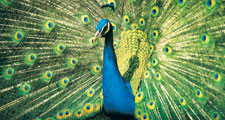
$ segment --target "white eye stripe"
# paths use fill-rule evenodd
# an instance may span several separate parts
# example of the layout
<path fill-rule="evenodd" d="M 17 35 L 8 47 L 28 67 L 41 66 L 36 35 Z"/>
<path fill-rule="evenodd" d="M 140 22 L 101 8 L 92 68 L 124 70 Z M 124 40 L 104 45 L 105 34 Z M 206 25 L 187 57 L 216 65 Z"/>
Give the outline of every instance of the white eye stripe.
<path fill-rule="evenodd" d="M 107 26 L 108 24 L 107 29 L 107 30 L 104 34 L 108 33 L 110 28 L 110 25 L 108 21 Z"/>
<path fill-rule="evenodd" d="M 106 26 L 108 24 L 105 24 L 102 29 L 100 33 L 101 34 Z M 104 32 L 104 34 L 105 34 L 105 33 Z"/>
<path fill-rule="evenodd" d="M 103 31 L 106 26 L 107 25 L 108 25 L 107 28 L 107 29 L 103 35 L 104 35 L 109 32 L 110 27 L 110 23 L 108 21 L 108 23 L 103 26 L 103 28 L 100 33 Z"/>

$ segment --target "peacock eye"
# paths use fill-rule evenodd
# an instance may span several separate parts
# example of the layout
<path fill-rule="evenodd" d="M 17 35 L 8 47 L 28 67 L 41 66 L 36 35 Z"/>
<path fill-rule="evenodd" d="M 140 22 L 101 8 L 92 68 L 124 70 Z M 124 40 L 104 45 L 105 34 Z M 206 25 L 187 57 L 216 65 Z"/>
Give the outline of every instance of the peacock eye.
<path fill-rule="evenodd" d="M 215 74 L 215 79 L 218 79 L 218 73 Z"/>
<path fill-rule="evenodd" d="M 48 25 L 49 28 L 52 28 L 53 27 L 53 23 L 51 22 L 49 22 Z"/>
<path fill-rule="evenodd" d="M 69 111 L 66 111 L 66 115 L 70 114 L 69 113 Z"/>
<path fill-rule="evenodd" d="M 24 39 L 25 35 L 25 33 L 20 30 L 19 30 L 15 32 L 14 33 L 12 36 L 12 40 L 16 43 L 18 44 L 19 43 Z"/>
<path fill-rule="evenodd" d="M 142 111 L 140 109 L 136 109 L 135 112 L 136 117 L 139 118 L 142 116 Z"/>
<path fill-rule="evenodd" d="M 154 40 L 157 40 L 159 35 L 159 31 L 157 30 L 153 30 L 151 36 Z"/>
<path fill-rule="evenodd" d="M 74 60 L 73 58 L 72 63 L 75 64 L 76 62 L 75 58 Z"/>
<path fill-rule="evenodd" d="M 84 22 L 88 22 L 88 17 L 84 17 Z"/>
<path fill-rule="evenodd" d="M 150 102 L 150 106 L 154 105 L 153 104 L 153 102 Z"/>
<path fill-rule="evenodd" d="M 129 24 L 130 22 L 130 17 L 128 15 L 124 15 L 123 17 L 123 21 L 125 24 Z"/>
<path fill-rule="evenodd" d="M 148 120 L 149 118 L 147 113 L 144 113 L 142 116 L 142 120 Z"/>
<path fill-rule="evenodd" d="M 219 115 L 216 113 L 214 113 L 213 116 L 215 118 Z"/>
<path fill-rule="evenodd" d="M 153 66 L 156 67 L 158 64 L 158 60 L 155 58 L 153 58 L 152 61 L 151 61 Z"/>
<path fill-rule="evenodd" d="M 91 73 L 95 75 L 97 75 L 100 71 L 101 73 L 102 67 L 100 65 L 93 65 L 91 69 Z"/>
<path fill-rule="evenodd" d="M 186 100 L 184 98 L 180 98 L 179 101 L 182 106 L 185 106 L 186 104 Z"/>
<path fill-rule="evenodd" d="M 47 77 L 51 77 L 51 73 L 47 73 Z"/>
<path fill-rule="evenodd" d="M 22 34 L 21 33 L 17 33 L 17 38 L 20 39 L 22 38 Z"/>
<path fill-rule="evenodd" d="M 144 114 L 143 119 L 146 119 L 148 117 L 145 115 Z"/>
<path fill-rule="evenodd" d="M 15 72 L 14 68 L 10 67 L 9 68 L 5 68 L 4 72 L 3 73 L 3 77 L 6 79 L 11 79 L 15 73 Z"/>
<path fill-rule="evenodd" d="M 213 10 L 215 9 L 218 3 L 217 4 L 217 0 L 206 0 L 206 3 L 205 4 L 207 9 L 212 11 Z"/>
<path fill-rule="evenodd" d="M 154 14 L 156 14 L 156 9 L 153 9 L 152 12 Z"/>
<path fill-rule="evenodd" d="M 224 77 L 220 75 L 222 74 L 215 72 L 217 73 L 212 74 L 214 75 L 212 76 L 215 82 L 220 82 L 223 78 Z"/>
<path fill-rule="evenodd" d="M 84 107 L 84 111 L 88 114 L 93 112 L 93 104 L 87 103 Z"/>
<path fill-rule="evenodd" d="M 142 94 L 138 94 L 138 97 L 142 96 L 140 95 Z"/>
<path fill-rule="evenodd" d="M 155 73 L 156 80 L 161 80 L 161 76 L 160 72 L 156 72 L 156 75 Z"/>
<path fill-rule="evenodd" d="M 53 72 L 49 71 L 46 71 L 43 76 L 43 79 L 45 82 L 49 82 L 51 80 L 53 76 Z"/>
<path fill-rule="evenodd" d="M 143 28 L 146 24 L 145 19 L 143 18 L 139 18 L 139 21 L 138 22 L 140 27 Z"/>
<path fill-rule="evenodd" d="M 89 15 L 85 14 L 81 15 L 81 16 L 80 20 L 81 18 L 81 23 L 85 25 L 89 24 L 91 22 L 90 19 Z"/>
<path fill-rule="evenodd" d="M 112 5 L 115 9 L 117 6 L 117 4 L 115 0 L 107 0 L 107 4 L 110 4 L 111 7 Z"/>
<path fill-rule="evenodd" d="M 95 92 L 94 89 L 90 89 L 87 93 L 88 98 L 89 97 L 92 97 L 93 96 Z"/>
<path fill-rule="evenodd" d="M 24 95 L 29 93 L 31 89 L 31 85 L 26 83 L 24 84 L 20 87 L 20 91 L 22 95 L 23 94 Z"/>
<path fill-rule="evenodd" d="M 147 108 L 150 110 L 153 110 L 155 108 L 155 104 L 154 100 L 150 100 L 147 104 Z"/>
<path fill-rule="evenodd" d="M 89 38 L 89 43 L 90 47 L 94 47 L 99 44 L 98 43 L 97 41 L 94 41 L 94 37 L 90 37 L 92 38 Z"/>
<path fill-rule="evenodd" d="M 212 114 L 212 118 L 215 120 L 221 120 L 220 114 L 217 112 L 213 112 Z"/>
<path fill-rule="evenodd" d="M 10 69 L 7 71 L 10 76 L 12 74 L 12 70 Z"/>
<path fill-rule="evenodd" d="M 178 2 L 182 4 L 183 2 L 183 0 L 178 0 L 180 1 Z"/>
<path fill-rule="evenodd" d="M 212 5 L 212 0 L 207 0 L 207 4 L 210 8 Z"/>
<path fill-rule="evenodd" d="M 183 103 L 183 98 L 180 99 L 181 103 Z"/>
<path fill-rule="evenodd" d="M 61 112 L 58 112 L 57 117 L 59 119 L 63 119 L 63 111 L 59 111 Z"/>
<path fill-rule="evenodd" d="M 199 96 L 200 95 L 200 91 L 197 91 L 197 95 Z"/>
<path fill-rule="evenodd" d="M 62 116 L 63 116 L 63 112 L 60 112 L 59 115 Z"/>
<path fill-rule="evenodd" d="M 60 43 L 56 44 L 56 45 L 54 49 L 55 53 L 59 55 L 60 55 L 65 51 L 66 47 L 67 46 L 63 43 Z"/>
<path fill-rule="evenodd" d="M 112 26 L 113 32 L 116 32 L 117 31 L 117 27 L 116 24 L 112 23 L 111 22 Z M 106 28 L 108 28 L 107 26 Z"/>
<path fill-rule="evenodd" d="M 168 48 L 165 48 L 165 51 L 168 52 Z"/>
<path fill-rule="evenodd" d="M 163 49 L 164 54 L 170 56 L 168 55 L 172 55 L 173 51 L 172 47 L 170 45 L 166 45 Z"/>
<path fill-rule="evenodd" d="M 81 111 L 76 112 L 79 114 L 81 114 Z"/>
<path fill-rule="evenodd" d="M 35 62 L 37 58 L 37 55 L 34 53 L 30 53 L 26 55 L 25 58 L 25 63 L 28 65 L 33 65 Z"/>
<path fill-rule="evenodd" d="M 47 73 L 47 77 L 51 77 L 51 73 Z"/>
<path fill-rule="evenodd" d="M 141 113 L 139 110 L 138 112 L 139 116 Z"/>
<path fill-rule="evenodd" d="M 154 6 L 151 10 L 151 15 L 154 17 L 159 16 L 159 7 L 158 6 Z"/>
<path fill-rule="evenodd" d="M 48 20 L 44 23 L 43 28 L 46 32 L 50 32 L 54 29 L 55 25 L 55 22 L 52 20 Z"/>
<path fill-rule="evenodd" d="M 61 79 L 58 83 L 59 86 L 64 89 L 65 87 L 66 89 L 66 85 L 67 86 L 69 82 L 69 78 L 66 77 L 66 78 Z"/>
<path fill-rule="evenodd" d="M 186 5 L 188 1 L 189 0 L 177 0 L 177 3 L 179 7 L 182 7 Z"/>
<path fill-rule="evenodd" d="M 206 40 L 206 35 L 203 35 L 202 37 L 202 41 L 205 42 Z"/>
<path fill-rule="evenodd" d="M 212 41 L 211 36 L 210 38 L 209 34 L 203 34 L 200 36 L 200 40 L 203 45 L 207 45 L 211 43 Z"/>
<path fill-rule="evenodd" d="M 79 62 L 77 58 L 73 57 L 72 57 L 68 59 L 67 62 L 67 66 L 71 68 L 75 68 L 78 63 Z"/>
<path fill-rule="evenodd" d="M 113 42 L 114 48 L 114 49 L 118 49 L 119 48 L 119 44 L 117 41 Z"/>
<path fill-rule="evenodd" d="M 154 51 L 154 45 L 152 43 L 149 47 L 150 54 L 151 53 Z"/>

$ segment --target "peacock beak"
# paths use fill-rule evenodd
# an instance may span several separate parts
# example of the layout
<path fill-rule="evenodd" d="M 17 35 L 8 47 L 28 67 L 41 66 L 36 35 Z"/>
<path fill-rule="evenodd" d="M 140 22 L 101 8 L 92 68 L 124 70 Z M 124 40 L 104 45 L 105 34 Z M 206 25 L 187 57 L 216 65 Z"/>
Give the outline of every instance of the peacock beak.
<path fill-rule="evenodd" d="M 96 42 L 96 41 L 100 36 L 101 38 L 101 32 L 98 30 L 95 35 L 94 42 Z"/>

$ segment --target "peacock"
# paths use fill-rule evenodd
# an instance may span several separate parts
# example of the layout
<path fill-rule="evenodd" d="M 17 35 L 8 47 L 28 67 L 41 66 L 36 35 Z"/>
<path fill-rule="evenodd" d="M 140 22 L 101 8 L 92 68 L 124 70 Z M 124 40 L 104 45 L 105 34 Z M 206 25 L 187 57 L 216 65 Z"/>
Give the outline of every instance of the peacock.
<path fill-rule="evenodd" d="M 0 99 L 0 120 L 106 120 L 117 119 L 128 120 L 134 119 L 141 120 L 178 120 L 182 119 L 201 120 L 225 120 L 225 20 L 225 0 L 220 0 L 0 0 Z"/>

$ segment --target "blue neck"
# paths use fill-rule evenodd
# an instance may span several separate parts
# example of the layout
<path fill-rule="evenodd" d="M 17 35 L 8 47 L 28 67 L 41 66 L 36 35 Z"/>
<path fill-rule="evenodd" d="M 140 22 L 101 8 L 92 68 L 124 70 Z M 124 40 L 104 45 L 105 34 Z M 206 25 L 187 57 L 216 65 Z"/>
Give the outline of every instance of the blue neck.
<path fill-rule="evenodd" d="M 103 100 L 104 108 L 107 113 L 119 113 L 129 115 L 134 115 L 135 108 L 134 95 L 130 92 L 129 87 L 127 87 L 127 83 L 128 82 L 124 82 L 118 69 L 117 64 L 116 57 L 113 45 L 113 33 L 111 29 L 108 34 L 105 37 L 104 57 L 103 70 L 103 94 L 104 98 Z M 129 84 L 128 86 L 130 86 L 130 83 L 128 83 Z"/>

